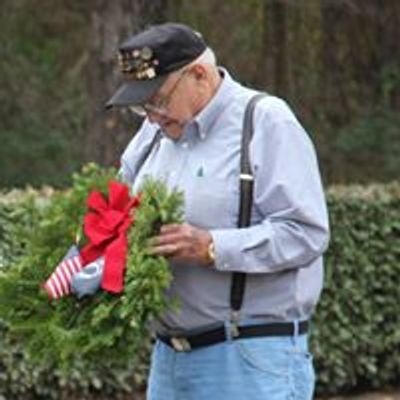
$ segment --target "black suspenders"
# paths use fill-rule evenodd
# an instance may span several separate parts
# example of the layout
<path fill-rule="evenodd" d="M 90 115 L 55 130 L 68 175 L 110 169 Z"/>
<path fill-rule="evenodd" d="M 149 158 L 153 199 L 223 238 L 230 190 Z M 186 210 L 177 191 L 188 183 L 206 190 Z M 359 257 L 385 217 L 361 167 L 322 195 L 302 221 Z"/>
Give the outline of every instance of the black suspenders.
<path fill-rule="evenodd" d="M 244 116 L 242 132 L 240 170 L 240 190 L 239 211 L 238 228 L 244 228 L 250 225 L 253 198 L 253 189 L 254 179 L 251 166 L 249 154 L 249 146 L 254 132 L 253 119 L 254 109 L 257 102 L 267 95 L 263 93 L 259 93 L 251 98 L 247 105 Z M 237 325 L 240 315 L 239 315 L 243 300 L 245 290 L 246 278 L 246 274 L 241 272 L 234 272 L 232 275 L 230 298 L 231 318 L 231 332 L 233 336 L 238 336 L 238 332 Z"/>
<path fill-rule="evenodd" d="M 254 178 L 252 172 L 249 155 L 249 146 L 254 133 L 253 120 L 254 109 L 257 102 L 267 95 L 264 93 L 260 93 L 253 96 L 249 101 L 245 109 L 242 132 L 240 168 L 240 188 L 239 211 L 238 228 L 244 228 L 250 225 L 253 195 L 253 190 Z M 246 278 L 246 273 L 234 272 L 232 275 L 230 298 L 231 318 L 231 332 L 233 336 L 238 336 L 237 324 L 239 319 L 239 315 L 243 300 L 245 290 Z M 161 138 L 161 132 L 158 130 L 144 154 L 139 161 L 137 169 L 139 169 L 150 154 L 152 150 Z"/>
<path fill-rule="evenodd" d="M 162 137 L 161 130 L 162 129 L 157 129 L 150 143 L 141 156 L 137 164 L 136 170 L 137 170 L 136 176 L 139 171 L 151 153 L 152 151 L 160 141 Z"/>

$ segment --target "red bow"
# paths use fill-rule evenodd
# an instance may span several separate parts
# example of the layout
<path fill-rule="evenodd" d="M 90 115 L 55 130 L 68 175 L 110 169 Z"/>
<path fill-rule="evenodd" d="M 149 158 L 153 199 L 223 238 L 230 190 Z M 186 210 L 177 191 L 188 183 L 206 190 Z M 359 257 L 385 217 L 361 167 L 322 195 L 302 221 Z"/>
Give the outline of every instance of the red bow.
<path fill-rule="evenodd" d="M 89 211 L 84 218 L 84 231 L 89 242 L 81 251 L 81 256 L 85 265 L 98 258 L 104 255 L 105 263 L 101 286 L 105 290 L 114 293 L 120 293 L 123 289 L 123 281 L 128 247 L 127 234 L 128 228 L 133 222 L 133 216 L 130 209 L 137 207 L 140 201 L 138 196 L 130 198 L 128 186 L 112 180 L 109 184 L 109 195 L 107 200 L 102 193 L 95 191 L 91 192 L 87 200 Z"/>

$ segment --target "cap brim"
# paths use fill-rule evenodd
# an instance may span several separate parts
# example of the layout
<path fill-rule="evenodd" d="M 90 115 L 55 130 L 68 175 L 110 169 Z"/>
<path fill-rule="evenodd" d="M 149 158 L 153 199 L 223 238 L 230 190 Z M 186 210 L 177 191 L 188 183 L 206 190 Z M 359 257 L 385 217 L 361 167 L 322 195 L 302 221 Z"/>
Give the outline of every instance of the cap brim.
<path fill-rule="evenodd" d="M 167 78 L 167 74 L 153 79 L 145 80 L 136 80 L 126 81 L 117 91 L 105 105 L 106 108 L 110 108 L 115 106 L 118 107 L 133 105 L 142 104 L 149 100 L 157 91 L 161 86 Z"/>

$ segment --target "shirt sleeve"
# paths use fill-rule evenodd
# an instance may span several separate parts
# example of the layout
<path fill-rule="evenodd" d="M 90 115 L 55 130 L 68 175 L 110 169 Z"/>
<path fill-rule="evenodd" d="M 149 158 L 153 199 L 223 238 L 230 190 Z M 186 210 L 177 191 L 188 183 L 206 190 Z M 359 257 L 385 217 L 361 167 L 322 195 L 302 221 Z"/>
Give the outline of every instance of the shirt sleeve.
<path fill-rule="evenodd" d="M 312 142 L 285 102 L 276 98 L 268 99 L 257 104 L 254 120 L 254 135 L 250 148 L 250 157 L 254 175 L 253 214 L 262 215 L 258 222 L 246 228 L 222 229 L 215 229 L 210 232 L 214 240 L 216 257 L 215 268 L 221 271 L 235 271 L 249 273 L 269 273 L 294 268 L 305 267 L 322 254 L 327 247 L 329 239 L 329 228 L 326 204 L 321 182 L 317 159 Z"/>

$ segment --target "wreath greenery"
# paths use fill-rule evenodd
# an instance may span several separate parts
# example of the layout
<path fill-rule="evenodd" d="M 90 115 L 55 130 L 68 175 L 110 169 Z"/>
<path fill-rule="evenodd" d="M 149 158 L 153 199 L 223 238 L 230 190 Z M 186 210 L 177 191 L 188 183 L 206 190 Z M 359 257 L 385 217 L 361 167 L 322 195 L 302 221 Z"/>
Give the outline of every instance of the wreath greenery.
<path fill-rule="evenodd" d="M 22 255 L 12 265 L 0 270 L 0 319 L 6 323 L 8 337 L 22 344 L 27 356 L 31 359 L 53 364 L 65 372 L 70 371 L 77 366 L 96 363 L 119 365 L 130 364 L 147 336 L 147 323 L 171 306 L 163 295 L 170 282 L 171 276 L 166 258 L 148 255 L 148 239 L 156 234 L 160 224 L 180 222 L 182 218 L 182 193 L 168 191 L 163 182 L 147 181 L 142 185 L 140 206 L 136 210 L 134 224 L 129 228 L 128 237 L 129 244 L 124 283 L 124 290 L 119 296 L 99 290 L 95 295 L 81 299 L 70 296 L 51 302 L 40 287 L 60 261 L 73 241 L 86 211 L 85 200 L 92 190 L 106 191 L 108 182 L 115 177 L 115 170 L 102 168 L 90 163 L 78 174 L 74 175 L 72 187 L 68 191 L 58 192 L 37 207 L 36 222 L 25 231 L 29 237 Z"/>

